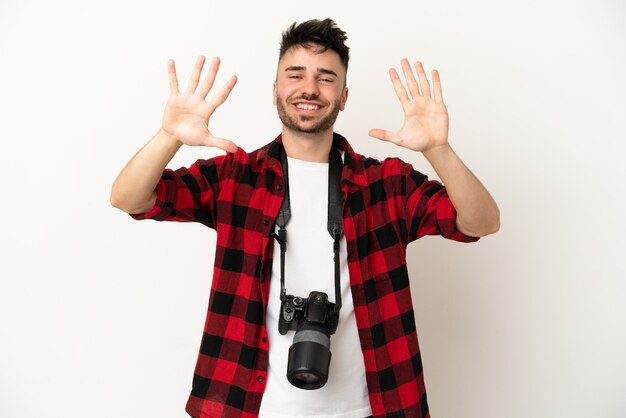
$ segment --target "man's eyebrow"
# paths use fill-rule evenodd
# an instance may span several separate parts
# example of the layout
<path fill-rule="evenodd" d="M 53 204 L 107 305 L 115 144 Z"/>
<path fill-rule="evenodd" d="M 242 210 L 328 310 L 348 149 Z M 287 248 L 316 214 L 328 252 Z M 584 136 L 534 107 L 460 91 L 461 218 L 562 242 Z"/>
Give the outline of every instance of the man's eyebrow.
<path fill-rule="evenodd" d="M 319 73 L 332 75 L 338 78 L 338 77 L 337 73 L 332 70 L 323 68 L 319 68 L 317 69 Z"/>
<path fill-rule="evenodd" d="M 317 71 L 322 74 L 327 74 L 332 75 L 338 78 L 339 78 L 336 72 L 332 70 L 324 68 L 319 67 L 318 66 Z M 292 66 L 285 68 L 284 72 L 293 71 L 304 71 L 308 68 L 304 66 Z"/>
<path fill-rule="evenodd" d="M 302 71 L 306 70 L 306 67 L 304 66 L 290 66 L 285 69 L 285 72 L 290 71 Z"/>

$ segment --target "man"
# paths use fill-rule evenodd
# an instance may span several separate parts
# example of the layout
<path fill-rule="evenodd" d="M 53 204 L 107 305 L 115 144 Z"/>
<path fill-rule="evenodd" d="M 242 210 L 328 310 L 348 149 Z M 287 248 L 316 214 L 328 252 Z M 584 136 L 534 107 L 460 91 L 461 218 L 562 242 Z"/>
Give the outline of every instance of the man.
<path fill-rule="evenodd" d="M 192 417 L 272 417 L 305 416 L 345 418 L 382 417 L 429 417 L 405 258 L 406 244 L 422 236 L 435 234 L 467 243 L 499 230 L 499 211 L 492 197 L 452 150 L 448 142 L 448 116 L 437 71 L 432 71 L 432 88 L 420 62 L 415 63 L 416 78 L 406 58 L 401 63 L 408 90 L 392 68 L 390 77 L 405 114 L 404 124 L 397 133 L 374 128 L 369 135 L 423 153 L 447 187 L 429 179 L 395 157 L 381 162 L 356 154 L 345 138 L 333 132 L 334 121 L 347 102 L 346 78 L 349 56 L 345 35 L 331 19 L 294 24 L 283 34 L 273 98 L 283 125 L 281 134 L 271 143 L 248 154 L 229 141 L 212 135 L 208 127 L 210 116 L 225 101 L 237 80 L 233 76 L 213 98 L 207 101 L 220 63 L 214 58 L 204 79 L 201 75 L 205 57 L 198 58 L 185 92 L 180 92 L 173 60 L 168 65 L 171 92 L 160 131 L 126 165 L 112 187 L 111 204 L 139 219 L 200 222 L 218 231 L 215 266 L 207 318 L 187 410 Z M 307 298 L 312 292 L 322 292 L 329 296 L 324 307 L 330 312 L 341 302 L 335 333 L 328 318 L 322 328 L 330 335 L 332 358 L 329 368 L 321 373 L 313 366 L 298 375 L 291 372 L 293 332 L 279 331 L 279 322 L 287 323 L 286 294 Z M 227 154 L 174 171 L 164 168 L 182 144 L 212 146 L 225 150 Z M 341 232 L 330 227 L 334 207 L 339 213 Z M 333 179 L 338 183 L 340 207 L 333 206 Z M 309 380 L 323 384 L 314 390 L 302 390 Z M 299 337 L 321 334 L 305 329 Z M 294 321 L 300 325 L 310 320 L 303 315 Z M 288 230 L 288 247 L 280 230 Z M 337 176 L 328 173 L 339 165 Z M 316 301 L 309 299 L 307 309 Z"/>

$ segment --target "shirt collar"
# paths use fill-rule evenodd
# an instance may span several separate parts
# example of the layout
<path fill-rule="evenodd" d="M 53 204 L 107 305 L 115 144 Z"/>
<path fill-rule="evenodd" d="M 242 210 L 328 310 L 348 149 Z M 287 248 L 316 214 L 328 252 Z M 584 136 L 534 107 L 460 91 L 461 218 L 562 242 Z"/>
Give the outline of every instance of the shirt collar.
<path fill-rule="evenodd" d="M 368 183 L 363 163 L 363 156 L 354 152 L 347 139 L 337 133 L 333 133 L 333 143 L 337 148 L 345 153 L 342 175 L 342 182 L 350 182 L 360 186 L 366 187 Z M 258 160 L 259 164 L 265 163 L 266 166 L 273 169 L 282 176 L 282 170 L 280 160 L 280 154 L 282 146 L 282 136 L 280 133 L 275 140 L 261 148 L 258 153 Z"/>

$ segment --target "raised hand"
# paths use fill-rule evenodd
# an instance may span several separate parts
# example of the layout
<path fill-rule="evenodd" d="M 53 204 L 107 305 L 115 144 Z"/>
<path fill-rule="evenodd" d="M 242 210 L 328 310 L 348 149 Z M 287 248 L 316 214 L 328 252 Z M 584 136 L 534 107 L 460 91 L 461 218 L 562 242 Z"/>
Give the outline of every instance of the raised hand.
<path fill-rule="evenodd" d="M 210 146 L 219 148 L 229 152 L 234 152 L 238 149 L 234 143 L 226 139 L 214 136 L 209 129 L 209 119 L 216 109 L 227 99 L 237 80 L 236 76 L 231 76 L 219 92 L 207 101 L 206 98 L 213 86 L 220 63 L 219 57 L 213 58 L 208 70 L 208 74 L 200 81 L 202 71 L 205 61 L 205 56 L 199 56 L 190 77 L 186 91 L 180 93 L 174 60 L 168 60 L 168 71 L 170 90 L 170 95 L 164 112 L 161 130 L 183 144 L 194 146 Z"/>
<path fill-rule="evenodd" d="M 399 131 L 393 132 L 381 129 L 373 129 L 369 131 L 369 135 L 375 138 L 391 142 L 404 147 L 417 151 L 425 152 L 448 143 L 448 132 L 449 124 L 448 113 L 443 100 L 440 79 L 437 70 L 432 70 L 433 90 L 432 91 L 421 62 L 417 61 L 415 67 L 419 80 L 419 84 L 407 59 L 402 59 L 401 65 L 408 88 L 408 93 L 395 69 L 390 69 L 389 73 L 396 93 L 401 103 L 404 113 L 404 122 Z"/>

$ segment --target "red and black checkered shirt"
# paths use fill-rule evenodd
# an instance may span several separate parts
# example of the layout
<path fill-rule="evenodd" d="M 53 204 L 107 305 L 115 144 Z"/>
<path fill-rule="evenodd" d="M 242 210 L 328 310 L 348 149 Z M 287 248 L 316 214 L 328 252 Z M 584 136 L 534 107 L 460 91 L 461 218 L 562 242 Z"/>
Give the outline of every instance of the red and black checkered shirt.
<path fill-rule="evenodd" d="M 137 219 L 199 222 L 217 231 L 215 263 L 207 316 L 191 392 L 186 409 L 192 417 L 257 417 L 266 383 L 269 344 L 264 317 L 269 294 L 274 240 L 271 235 L 285 192 L 280 160 L 281 136 L 274 141 L 249 154 L 238 148 L 236 153 L 198 161 L 188 168 L 165 170 L 157 187 L 157 200 L 153 209 L 143 215 L 132 215 Z M 382 162 L 356 154 L 342 135 L 334 134 L 335 145 L 345 153 L 341 184 L 344 196 L 343 223 L 347 244 L 349 277 L 373 417 L 429 417 L 424 381 L 405 256 L 408 243 L 426 235 L 440 235 L 453 240 L 468 242 L 478 240 L 460 233 L 456 227 L 456 212 L 444 188 L 439 182 L 431 180 L 397 158 L 389 158 Z"/>

